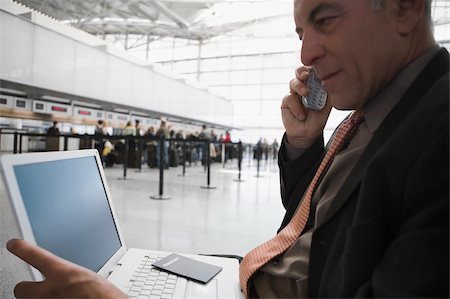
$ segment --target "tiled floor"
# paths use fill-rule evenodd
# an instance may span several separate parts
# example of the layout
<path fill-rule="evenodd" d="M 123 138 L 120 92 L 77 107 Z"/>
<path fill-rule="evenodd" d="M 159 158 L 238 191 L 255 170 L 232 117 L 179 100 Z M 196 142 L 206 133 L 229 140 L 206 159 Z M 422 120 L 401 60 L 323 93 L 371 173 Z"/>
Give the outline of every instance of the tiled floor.
<path fill-rule="evenodd" d="M 278 170 L 275 160 L 261 161 L 259 176 L 257 178 L 256 161 L 244 158 L 241 177 L 244 182 L 237 182 L 238 173 L 236 160 L 227 163 L 224 168 L 222 164 L 213 164 L 211 168 L 210 185 L 216 189 L 205 189 L 201 186 L 207 186 L 207 175 L 201 165 L 186 166 L 186 175 L 182 176 L 182 167 L 171 168 L 164 173 L 164 184 L 163 195 L 171 198 L 166 200 L 154 200 L 149 197 L 159 194 L 159 170 L 143 167 L 143 172 L 138 172 L 133 169 L 127 169 L 127 179 L 123 180 L 123 169 L 120 164 L 105 170 L 114 205 L 125 241 L 129 247 L 147 248 L 168 251 L 190 253 L 221 253 L 243 255 L 249 250 L 273 236 L 283 217 L 283 209 L 280 199 Z M 5 242 L 18 234 L 5 193 L 3 182 L 0 188 L 1 229 L 0 276 L 1 287 L 0 298 L 12 298 L 12 288 L 17 281 L 28 278 L 25 266 L 5 250 Z"/>

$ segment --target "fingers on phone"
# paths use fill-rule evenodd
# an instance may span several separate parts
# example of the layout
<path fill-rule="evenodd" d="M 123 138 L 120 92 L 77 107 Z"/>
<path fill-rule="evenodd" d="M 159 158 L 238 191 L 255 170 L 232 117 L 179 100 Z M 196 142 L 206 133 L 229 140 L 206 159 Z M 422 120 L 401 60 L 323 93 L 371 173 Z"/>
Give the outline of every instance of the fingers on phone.
<path fill-rule="evenodd" d="M 306 117 L 306 112 L 305 107 L 301 104 L 301 100 L 300 102 L 298 98 L 298 95 L 295 93 L 290 92 L 292 93 L 290 93 L 284 97 L 283 101 L 282 108 L 287 108 L 294 117 L 299 120 L 304 120 Z"/>
<path fill-rule="evenodd" d="M 308 95 L 309 91 L 306 84 L 298 79 L 299 78 L 295 78 L 291 80 L 289 85 L 291 92 L 291 93 L 295 93 L 301 96 L 305 96 Z"/>
<path fill-rule="evenodd" d="M 303 82 L 307 80 L 310 74 L 310 69 L 306 67 L 302 66 L 304 67 L 301 67 L 297 68 L 295 74 L 297 79 L 298 79 Z"/>

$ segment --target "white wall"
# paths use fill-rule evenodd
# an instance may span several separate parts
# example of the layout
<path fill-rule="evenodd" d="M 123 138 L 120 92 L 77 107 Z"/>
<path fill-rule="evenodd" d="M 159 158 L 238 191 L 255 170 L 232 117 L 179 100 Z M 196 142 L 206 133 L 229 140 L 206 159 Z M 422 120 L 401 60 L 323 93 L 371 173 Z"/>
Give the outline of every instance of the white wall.
<path fill-rule="evenodd" d="M 6 8 L 4 1 L 0 6 L 0 79 L 6 80 L 95 99 L 181 116 L 232 126 L 233 105 L 230 101 L 212 94 L 205 89 L 201 89 L 169 74 L 162 74 L 144 61 L 139 61 L 125 53 L 104 44 L 102 40 L 95 41 L 93 36 L 80 34 L 73 28 L 61 24 L 35 11 L 31 11 L 31 20 L 15 15 L 17 9 Z"/>

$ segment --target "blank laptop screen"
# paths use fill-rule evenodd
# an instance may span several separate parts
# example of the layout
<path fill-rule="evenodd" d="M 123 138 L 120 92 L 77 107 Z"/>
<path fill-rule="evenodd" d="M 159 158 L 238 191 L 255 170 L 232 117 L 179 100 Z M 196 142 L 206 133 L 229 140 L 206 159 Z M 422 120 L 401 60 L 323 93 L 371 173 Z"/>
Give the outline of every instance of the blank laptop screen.
<path fill-rule="evenodd" d="M 84 157 L 13 166 L 25 207 L 37 244 L 59 256 L 97 272 L 121 246 L 120 241 L 96 161 L 95 157 Z"/>

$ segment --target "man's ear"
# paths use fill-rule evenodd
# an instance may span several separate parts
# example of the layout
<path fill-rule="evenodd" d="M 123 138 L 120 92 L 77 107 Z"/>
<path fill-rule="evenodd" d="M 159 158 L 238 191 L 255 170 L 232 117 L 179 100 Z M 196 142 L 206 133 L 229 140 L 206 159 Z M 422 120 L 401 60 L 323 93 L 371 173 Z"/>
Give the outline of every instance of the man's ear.
<path fill-rule="evenodd" d="M 425 0 L 394 0 L 396 8 L 396 15 L 397 29 L 400 34 L 410 34 L 421 20 L 425 19 Z"/>

